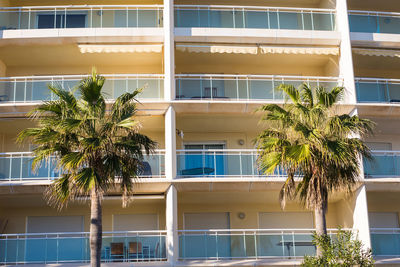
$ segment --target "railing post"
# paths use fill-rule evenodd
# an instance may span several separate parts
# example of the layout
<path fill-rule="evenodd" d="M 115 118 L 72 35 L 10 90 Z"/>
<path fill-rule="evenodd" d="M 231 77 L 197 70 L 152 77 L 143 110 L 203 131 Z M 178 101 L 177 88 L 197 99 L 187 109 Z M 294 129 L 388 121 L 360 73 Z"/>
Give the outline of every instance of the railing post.
<path fill-rule="evenodd" d="M 167 232 L 166 241 L 166 246 L 167 260 L 170 265 L 174 266 L 177 261 L 179 252 L 178 225 L 177 216 L 178 218 L 177 209 L 177 191 L 174 185 L 170 185 L 167 191 L 166 196 L 166 228 Z"/>

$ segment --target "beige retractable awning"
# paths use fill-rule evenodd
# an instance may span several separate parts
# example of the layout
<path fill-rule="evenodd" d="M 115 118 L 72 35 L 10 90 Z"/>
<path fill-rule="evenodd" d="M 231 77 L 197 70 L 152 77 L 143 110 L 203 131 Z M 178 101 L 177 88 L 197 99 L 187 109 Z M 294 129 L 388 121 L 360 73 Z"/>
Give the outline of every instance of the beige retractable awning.
<path fill-rule="evenodd" d="M 214 53 L 245 54 L 257 54 L 258 50 L 258 46 L 243 46 L 221 45 L 193 45 L 179 44 L 175 46 L 177 50 L 185 52 L 204 53 Z"/>
<path fill-rule="evenodd" d="M 354 47 L 353 52 L 360 55 L 369 56 L 375 56 L 394 57 L 400 57 L 400 50 L 394 50 L 376 49 L 369 49 L 355 48 Z"/>
<path fill-rule="evenodd" d="M 162 45 L 156 44 L 158 45 L 90 45 L 82 44 L 77 46 L 79 47 L 81 53 L 161 53 L 162 51 Z"/>
<path fill-rule="evenodd" d="M 266 54 L 300 54 L 321 55 L 339 55 L 339 48 L 335 47 L 287 47 L 281 46 L 283 47 L 269 46 L 260 46 L 261 53 Z"/>

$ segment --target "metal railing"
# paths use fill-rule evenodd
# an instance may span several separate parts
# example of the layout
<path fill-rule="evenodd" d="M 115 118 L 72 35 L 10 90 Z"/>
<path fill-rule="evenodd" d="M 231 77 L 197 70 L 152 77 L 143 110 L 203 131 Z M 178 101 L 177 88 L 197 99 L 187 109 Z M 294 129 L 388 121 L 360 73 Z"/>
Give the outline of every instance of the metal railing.
<path fill-rule="evenodd" d="M 353 32 L 376 33 L 400 34 L 400 13 L 388 12 L 364 11 L 354 10 L 349 11 L 349 15 L 350 31 Z"/>
<path fill-rule="evenodd" d="M 15 77 L 6 77 L 0 78 L 0 103 L 13 102 L 18 103 L 37 102 L 47 100 L 55 100 L 55 95 L 48 89 L 48 85 L 58 85 L 67 89 L 71 89 L 78 85 L 81 79 L 88 77 L 83 75 L 66 75 L 64 76 L 37 76 Z M 164 98 L 164 76 L 157 74 L 153 75 L 145 74 L 122 74 L 118 75 L 102 75 L 107 79 L 103 87 L 103 92 L 108 99 L 114 99 L 126 92 L 131 92 L 138 88 L 144 88 L 143 92 L 137 97 L 142 100 L 160 100 Z"/>
<path fill-rule="evenodd" d="M 312 242 L 312 233 L 316 229 L 221 229 L 213 230 L 179 230 L 180 256 L 181 259 L 204 259 L 209 260 L 232 259 L 251 259 L 274 258 L 295 258 L 315 254 L 315 247 Z M 327 231 L 330 236 L 335 235 L 336 230 L 332 229 Z"/>
<path fill-rule="evenodd" d="M 372 251 L 373 255 L 377 256 L 398 257 L 400 256 L 400 228 L 370 228 L 371 241 Z"/>
<path fill-rule="evenodd" d="M 0 264 L 20 264 L 33 263 L 40 264 L 57 263 L 80 262 L 90 262 L 90 244 L 88 232 L 69 232 L 67 233 L 37 233 L 15 234 L 4 234 L 0 235 Z M 166 231 L 126 231 L 122 232 L 103 232 L 101 255 L 102 262 L 124 262 L 147 261 L 162 261 L 166 260 Z"/>
<path fill-rule="evenodd" d="M 366 179 L 371 178 L 393 178 L 400 177 L 400 151 L 372 151 L 373 160 L 369 161 L 369 160 L 364 159 L 364 175 Z"/>
<path fill-rule="evenodd" d="M 282 91 L 278 91 L 277 88 L 280 84 L 291 84 L 297 87 L 304 83 L 308 84 L 312 87 L 323 86 L 329 89 L 342 84 L 342 79 L 335 77 L 316 77 L 288 76 L 266 75 L 229 75 L 207 74 L 180 74 L 176 76 L 176 99 L 181 100 L 235 100 L 240 101 L 247 100 L 283 100 L 283 96 Z"/>
<path fill-rule="evenodd" d="M 0 30 L 31 29 L 49 29 L 72 28 L 105 28 L 116 27 L 129 28 L 152 27 L 163 27 L 163 5 L 72 5 L 68 6 L 41 6 L 19 7 L 0 7 Z"/>
<path fill-rule="evenodd" d="M 370 78 L 356 78 L 355 80 L 356 84 L 357 100 L 360 103 L 400 103 L 400 79 L 392 79 Z"/>
<path fill-rule="evenodd" d="M 59 178 L 60 172 L 56 165 L 55 158 L 47 160 L 47 162 L 42 162 L 41 166 L 35 171 L 32 170 L 32 166 L 33 154 L 30 152 L 17 152 L 13 153 L 0 153 L 0 182 L 5 181 L 15 181 L 38 180 L 53 180 Z M 165 176 L 165 150 L 156 150 L 152 155 L 144 155 L 143 164 L 143 169 L 140 177 L 148 177 L 161 178 Z"/>
<path fill-rule="evenodd" d="M 182 177 L 252 177 L 256 176 L 261 177 L 265 176 L 259 168 L 257 162 L 258 154 L 256 150 L 223 149 L 201 150 L 189 149 L 191 150 L 177 150 L 177 176 Z M 277 170 L 273 176 L 281 177 L 285 174 L 283 171 Z"/>
<path fill-rule="evenodd" d="M 175 27 L 193 27 L 216 28 L 241 28 L 264 29 L 277 29 L 300 30 L 311 30 L 332 31 L 336 30 L 335 15 L 335 10 L 331 9 L 305 9 L 278 7 L 244 6 L 201 5 L 175 5 Z"/>

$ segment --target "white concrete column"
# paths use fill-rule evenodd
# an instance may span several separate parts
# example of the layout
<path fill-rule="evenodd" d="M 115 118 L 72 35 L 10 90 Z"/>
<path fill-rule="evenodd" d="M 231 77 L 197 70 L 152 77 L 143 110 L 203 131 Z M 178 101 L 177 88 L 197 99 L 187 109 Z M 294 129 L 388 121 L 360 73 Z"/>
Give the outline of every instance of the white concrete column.
<path fill-rule="evenodd" d="M 166 101 L 170 101 L 175 99 L 175 72 L 174 35 L 174 11 L 173 0 L 164 0 L 163 22 L 164 24 L 164 73 L 165 77 L 164 84 L 164 96 Z"/>
<path fill-rule="evenodd" d="M 177 203 L 177 191 L 174 185 L 170 185 L 169 189 L 167 190 L 166 201 L 166 226 L 167 234 L 166 243 L 167 241 L 166 247 L 167 257 L 168 263 L 172 266 L 174 266 L 179 256 L 179 250 L 178 227 Z"/>
<path fill-rule="evenodd" d="M 368 249 L 371 248 L 370 230 L 369 221 L 367 199 L 366 188 L 363 184 L 354 194 L 354 201 L 353 224 L 353 229 L 357 231 L 358 237 L 364 244 L 364 248 Z"/>
<path fill-rule="evenodd" d="M 170 180 L 176 178 L 176 120 L 175 111 L 173 107 L 169 106 L 166 112 L 165 117 L 165 148 L 166 152 L 165 153 L 165 168 L 166 178 Z"/>
<path fill-rule="evenodd" d="M 344 102 L 348 104 L 356 104 L 356 96 L 354 74 L 352 54 L 350 34 L 348 14 L 347 4 L 347 0 L 336 0 L 336 9 L 337 15 L 336 17 L 337 29 L 340 33 L 341 37 L 340 51 L 339 62 L 339 75 L 344 81 L 344 86 L 346 89 Z"/>

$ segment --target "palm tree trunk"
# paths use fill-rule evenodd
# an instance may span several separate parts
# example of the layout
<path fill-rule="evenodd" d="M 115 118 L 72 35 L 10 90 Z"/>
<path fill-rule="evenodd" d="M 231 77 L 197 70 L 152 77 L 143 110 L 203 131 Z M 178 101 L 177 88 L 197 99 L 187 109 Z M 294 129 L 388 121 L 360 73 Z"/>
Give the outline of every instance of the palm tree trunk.
<path fill-rule="evenodd" d="M 102 234 L 102 211 L 100 197 L 96 191 L 96 189 L 92 189 L 91 196 L 91 211 L 90 234 L 90 240 L 91 262 L 91 267 L 100 267 L 101 261 Z"/>
<path fill-rule="evenodd" d="M 316 233 L 319 235 L 327 235 L 326 218 L 326 209 L 322 203 L 315 208 L 315 221 Z M 322 252 L 323 253 L 321 246 L 317 246 L 316 251 L 317 256 L 322 256 Z"/>

